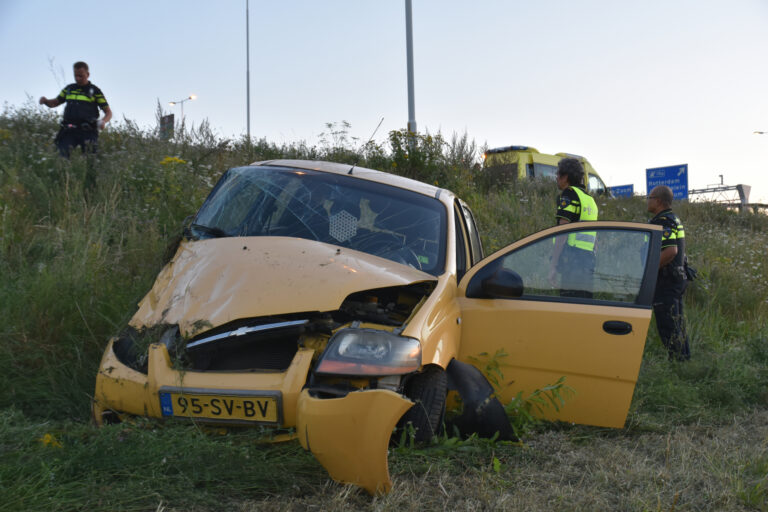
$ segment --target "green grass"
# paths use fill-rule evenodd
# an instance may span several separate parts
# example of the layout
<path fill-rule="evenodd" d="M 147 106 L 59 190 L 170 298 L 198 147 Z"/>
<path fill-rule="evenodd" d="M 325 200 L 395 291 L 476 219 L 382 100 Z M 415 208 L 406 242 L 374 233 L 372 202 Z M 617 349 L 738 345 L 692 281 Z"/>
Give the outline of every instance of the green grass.
<path fill-rule="evenodd" d="M 157 424 L 144 421 L 108 426 L 96 431 L 89 425 L 76 422 L 34 422 L 12 408 L 0 412 L 0 443 L 4 460 L 0 468 L 0 510 L 147 510 L 149 505 L 162 502 L 220 509 L 256 493 L 263 495 L 285 492 L 296 494 L 295 490 L 320 485 L 326 480 L 317 462 L 296 443 L 274 444 L 259 442 L 259 432 L 255 430 L 224 432 L 192 428 L 184 424 Z M 290 474 L 293 486 L 285 487 L 284 476 Z"/>
<path fill-rule="evenodd" d="M 138 422 L 98 429 L 89 424 L 89 407 L 98 363 L 107 339 L 125 325 L 167 257 L 166 250 L 188 215 L 194 213 L 222 171 L 229 167 L 272 158 L 307 158 L 348 162 L 409 176 L 453 190 L 473 207 L 487 255 L 523 236 L 552 225 L 555 188 L 551 182 L 515 182 L 503 189 L 487 190 L 476 164 L 477 147 L 465 137 L 418 136 L 416 150 L 409 151 L 405 132 L 391 132 L 386 143 L 363 145 L 347 136 L 348 124 L 329 124 L 317 147 L 301 143 L 277 145 L 266 141 L 222 140 L 205 125 L 166 142 L 126 121 L 101 134 L 99 157 L 58 159 L 52 144 L 57 117 L 31 104 L 5 110 L 0 116 L 0 405 L 0 510 L 205 510 L 370 509 L 465 508 L 549 510 L 652 510 L 693 509 L 768 510 L 768 484 L 765 422 L 768 409 L 768 255 L 768 216 L 729 211 L 717 205 L 692 203 L 674 206 L 686 226 L 689 257 L 702 276 L 686 293 L 686 308 L 694 358 L 687 364 L 669 363 L 652 324 L 627 426 L 621 431 L 553 424 L 536 425 L 523 444 L 446 438 L 431 447 L 394 449 L 389 460 L 396 488 L 388 497 L 373 499 L 361 492 L 330 482 L 318 463 L 295 444 L 259 445 L 259 431 L 236 431 L 223 435 L 184 423 Z M 602 219 L 648 221 L 644 201 L 638 198 L 598 200 Z M 41 441 L 49 433 L 61 446 Z"/>

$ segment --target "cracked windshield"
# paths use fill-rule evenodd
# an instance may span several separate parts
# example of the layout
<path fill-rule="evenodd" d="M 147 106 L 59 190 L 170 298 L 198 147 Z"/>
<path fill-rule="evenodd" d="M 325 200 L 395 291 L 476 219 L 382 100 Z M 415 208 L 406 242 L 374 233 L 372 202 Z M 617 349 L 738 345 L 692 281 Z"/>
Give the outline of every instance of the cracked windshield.
<path fill-rule="evenodd" d="M 391 260 L 436 275 L 443 272 L 446 210 L 438 200 L 416 193 L 346 176 L 331 176 L 306 170 L 279 168 L 243 168 L 230 169 L 208 198 L 190 228 L 195 239 L 237 236 L 278 236 L 302 238 L 349 248 Z"/>

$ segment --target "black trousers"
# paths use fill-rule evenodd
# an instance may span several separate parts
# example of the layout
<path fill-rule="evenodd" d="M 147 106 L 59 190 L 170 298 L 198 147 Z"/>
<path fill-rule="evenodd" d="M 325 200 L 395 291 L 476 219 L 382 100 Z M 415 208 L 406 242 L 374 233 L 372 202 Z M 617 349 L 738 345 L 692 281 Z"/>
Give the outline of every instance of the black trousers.
<path fill-rule="evenodd" d="M 690 351 L 689 340 L 685 325 L 683 305 L 683 296 L 687 282 L 675 282 L 669 279 L 660 278 L 655 292 L 653 308 L 659 335 L 663 344 L 668 351 L 670 360 L 686 361 L 690 359 Z"/>
<path fill-rule="evenodd" d="M 70 158 L 71 150 L 76 147 L 81 147 L 83 152 L 97 153 L 98 130 L 94 129 L 70 128 L 62 128 L 56 138 L 56 142 L 60 155 L 66 158 Z"/>
<path fill-rule="evenodd" d="M 561 275 L 560 296 L 564 297 L 593 298 L 594 280 L 595 258 L 594 252 L 580 249 L 566 245 L 561 254 L 558 264 L 558 270 Z"/>

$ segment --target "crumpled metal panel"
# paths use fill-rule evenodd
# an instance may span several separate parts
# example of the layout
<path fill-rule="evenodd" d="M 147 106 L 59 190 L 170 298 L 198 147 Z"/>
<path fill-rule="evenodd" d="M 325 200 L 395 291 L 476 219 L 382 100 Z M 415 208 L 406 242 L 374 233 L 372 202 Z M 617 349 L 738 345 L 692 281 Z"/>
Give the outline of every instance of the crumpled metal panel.
<path fill-rule="evenodd" d="M 348 294 L 368 289 L 411 284 L 417 282 L 435 280 L 434 276 L 408 266 L 364 253 L 310 240 L 282 237 L 233 237 L 182 242 L 174 258 L 159 274 L 152 289 L 139 304 L 139 309 L 131 321 L 132 326 L 139 328 L 161 324 L 178 324 L 182 334 L 188 337 L 233 320 L 250 317 L 288 314 L 296 312 L 329 311 L 337 309 Z"/>
<path fill-rule="evenodd" d="M 412 406 L 413 402 L 403 396 L 388 390 L 369 390 L 350 393 L 344 397 L 331 399 L 315 399 L 305 388 L 299 397 L 298 410 L 297 434 L 303 447 L 312 452 L 334 480 L 360 486 L 372 495 L 388 493 L 392 486 L 388 469 L 388 444 L 395 425 L 406 411 Z"/>

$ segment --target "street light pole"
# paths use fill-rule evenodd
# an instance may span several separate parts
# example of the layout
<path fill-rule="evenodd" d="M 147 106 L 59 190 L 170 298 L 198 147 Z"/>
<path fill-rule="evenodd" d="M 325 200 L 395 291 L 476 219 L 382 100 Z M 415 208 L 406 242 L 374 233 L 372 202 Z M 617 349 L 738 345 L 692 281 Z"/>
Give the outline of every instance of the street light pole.
<path fill-rule="evenodd" d="M 170 106 L 174 106 L 178 103 L 181 107 L 181 120 L 182 128 L 184 125 L 184 115 L 183 106 L 184 102 L 191 100 L 194 100 L 198 97 L 194 94 L 192 94 L 188 97 L 180 100 L 168 102 Z"/>
<path fill-rule="evenodd" d="M 249 2 L 246 0 L 246 61 L 247 59 L 246 68 L 246 78 L 247 100 L 247 134 L 248 144 L 250 145 L 251 138 L 250 125 L 250 77 L 249 66 L 250 62 L 249 53 Z"/>
<path fill-rule="evenodd" d="M 414 82 L 413 59 L 413 42 L 412 19 L 412 4 L 411 0 L 405 0 L 406 22 L 407 65 L 408 97 L 408 132 L 415 133 L 417 129 L 415 117 Z"/>

